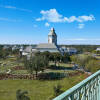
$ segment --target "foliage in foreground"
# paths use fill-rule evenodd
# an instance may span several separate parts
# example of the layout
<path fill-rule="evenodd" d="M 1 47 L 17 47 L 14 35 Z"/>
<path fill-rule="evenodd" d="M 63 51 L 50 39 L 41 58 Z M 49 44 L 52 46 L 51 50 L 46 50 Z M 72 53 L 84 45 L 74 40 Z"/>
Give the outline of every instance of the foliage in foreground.
<path fill-rule="evenodd" d="M 54 92 L 52 97 L 49 98 L 49 100 L 51 100 L 56 97 L 60 95 L 60 94 L 64 92 L 62 89 L 62 85 L 58 84 L 53 87 L 53 92 Z"/>
<path fill-rule="evenodd" d="M 59 95 L 63 92 L 62 87 L 60 84 L 56 84 L 58 85 L 54 86 L 53 91 L 54 89 L 54 95 L 55 97 Z"/>
<path fill-rule="evenodd" d="M 20 89 L 16 91 L 16 99 L 19 100 L 29 100 L 31 99 L 27 96 L 28 92 L 26 91 L 21 91 Z"/>

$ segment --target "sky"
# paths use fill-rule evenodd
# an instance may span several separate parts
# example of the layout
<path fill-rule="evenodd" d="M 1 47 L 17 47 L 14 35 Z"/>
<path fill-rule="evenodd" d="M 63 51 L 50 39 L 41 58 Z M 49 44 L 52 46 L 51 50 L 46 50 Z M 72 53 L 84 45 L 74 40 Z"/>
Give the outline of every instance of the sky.
<path fill-rule="evenodd" d="M 57 35 L 58 37 L 58 44 L 67 44 L 65 45 L 74 44 L 93 44 L 100 45 L 100 0 L 0 0 L 0 44 L 33 44 L 44 43 L 48 42 L 48 34 L 52 26 L 53 28 L 54 26 Z"/>

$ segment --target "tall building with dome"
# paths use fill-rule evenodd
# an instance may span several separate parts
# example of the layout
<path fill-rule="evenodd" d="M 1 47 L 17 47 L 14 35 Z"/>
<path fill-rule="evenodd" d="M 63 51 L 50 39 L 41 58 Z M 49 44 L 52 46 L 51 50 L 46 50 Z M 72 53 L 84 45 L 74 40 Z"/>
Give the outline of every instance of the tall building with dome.
<path fill-rule="evenodd" d="M 53 28 L 52 27 L 48 35 L 48 43 L 41 43 L 37 45 L 36 49 L 41 52 L 46 52 L 44 51 L 53 52 L 60 52 L 60 49 L 58 45 L 57 44 L 57 34 L 55 33 L 55 29 Z"/>
<path fill-rule="evenodd" d="M 55 33 L 55 29 L 53 28 L 52 27 L 48 35 L 48 43 L 42 43 L 38 44 L 35 48 L 31 49 L 33 48 L 30 48 L 30 46 L 26 48 L 23 52 L 23 54 L 27 54 L 27 55 L 31 53 L 33 52 L 33 53 L 36 52 L 40 51 L 41 52 L 46 52 L 46 51 L 54 53 L 52 52 L 61 52 L 59 53 L 63 54 L 62 50 L 57 44 L 57 34 Z M 30 53 L 29 53 L 29 52 L 30 52 Z"/>

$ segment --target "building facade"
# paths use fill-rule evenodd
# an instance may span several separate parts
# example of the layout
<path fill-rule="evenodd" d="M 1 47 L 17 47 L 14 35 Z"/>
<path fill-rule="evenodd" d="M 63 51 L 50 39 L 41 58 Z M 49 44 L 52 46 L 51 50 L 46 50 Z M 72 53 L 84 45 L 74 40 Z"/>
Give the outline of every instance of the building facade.
<path fill-rule="evenodd" d="M 46 52 L 44 51 L 53 52 L 60 52 L 62 55 L 62 52 L 60 48 L 57 44 L 57 34 L 55 33 L 55 29 L 53 28 L 52 27 L 48 35 L 48 43 L 41 43 L 39 44 L 34 48 L 31 47 L 33 46 L 29 46 L 25 48 L 22 52 L 22 55 L 31 55 L 29 54 L 36 52 L 34 53 L 39 52 Z"/>
<path fill-rule="evenodd" d="M 48 42 L 49 44 L 53 44 L 57 45 L 57 36 L 55 32 L 55 29 L 53 28 L 51 28 L 50 33 L 48 35 Z"/>
<path fill-rule="evenodd" d="M 60 52 L 59 46 L 57 44 L 57 34 L 55 33 L 55 29 L 53 28 L 51 28 L 50 33 L 48 35 L 48 43 L 41 43 L 37 45 L 36 49 L 41 52 L 46 52 L 44 51 L 53 52 Z"/>

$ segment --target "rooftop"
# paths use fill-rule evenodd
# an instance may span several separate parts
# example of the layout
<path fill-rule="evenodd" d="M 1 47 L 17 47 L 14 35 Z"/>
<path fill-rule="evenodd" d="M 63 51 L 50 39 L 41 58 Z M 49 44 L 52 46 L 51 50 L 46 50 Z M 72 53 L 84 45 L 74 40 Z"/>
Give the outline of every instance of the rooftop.
<path fill-rule="evenodd" d="M 35 48 L 43 48 L 54 49 L 59 48 L 54 44 L 46 43 L 42 43 L 36 46 L 38 47 Z"/>

